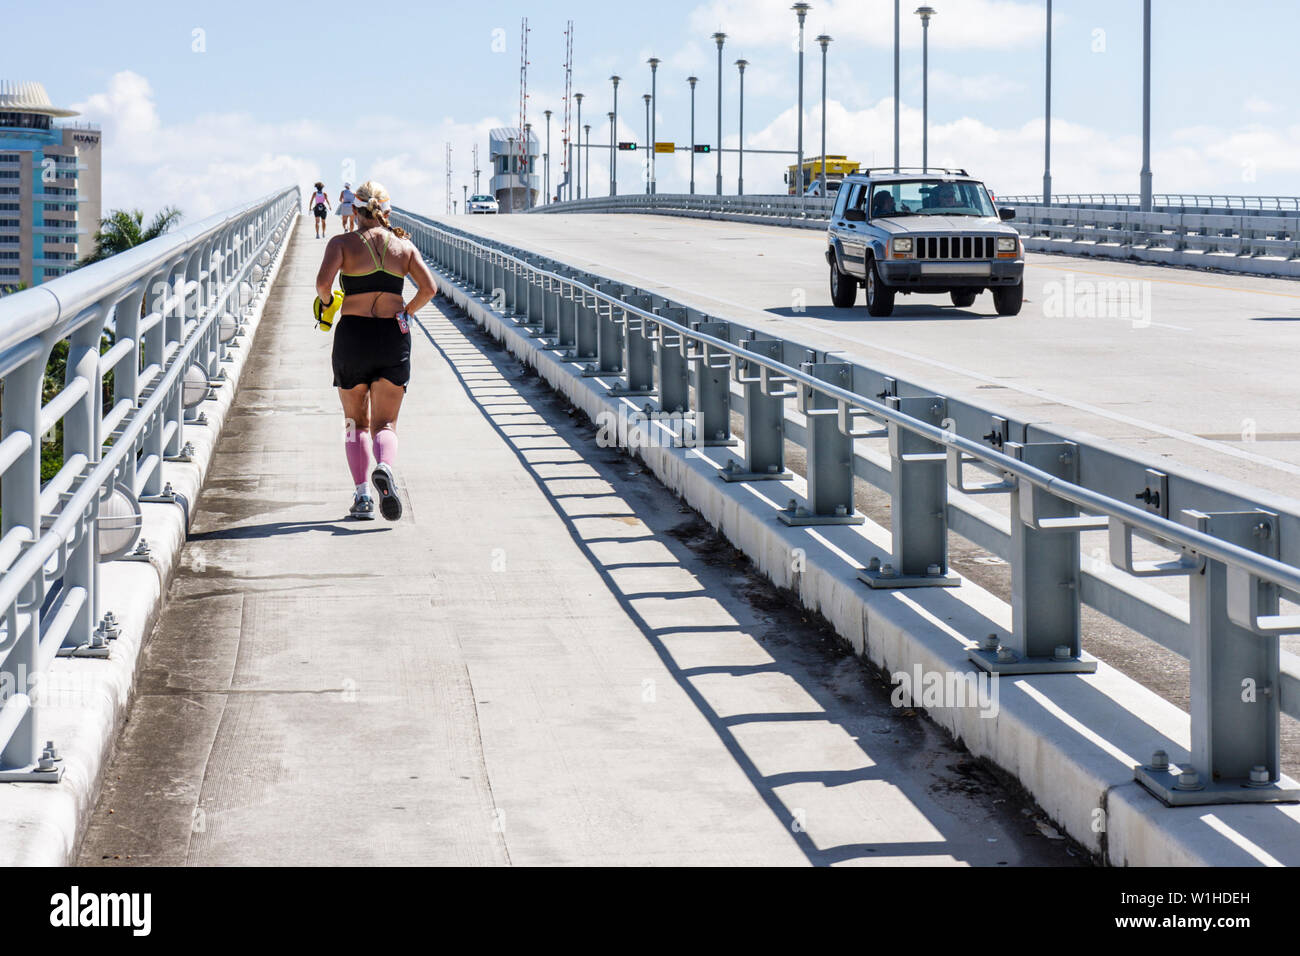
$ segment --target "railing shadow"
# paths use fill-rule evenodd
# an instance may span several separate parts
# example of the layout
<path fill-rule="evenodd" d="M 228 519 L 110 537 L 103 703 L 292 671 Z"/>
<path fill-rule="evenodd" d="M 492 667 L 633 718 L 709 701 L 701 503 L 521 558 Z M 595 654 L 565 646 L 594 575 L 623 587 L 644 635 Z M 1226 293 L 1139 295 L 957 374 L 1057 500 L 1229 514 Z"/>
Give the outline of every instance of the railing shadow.
<path fill-rule="evenodd" d="M 588 480 L 607 479 L 593 464 L 590 449 L 579 450 L 572 460 L 557 462 L 555 453 L 530 461 L 534 447 L 520 447 L 516 439 L 546 437 L 565 450 L 573 446 L 562 430 L 573 422 L 526 402 L 509 404 L 506 419 L 493 411 L 494 399 L 479 396 L 492 388 L 461 376 L 454 357 L 465 351 L 437 341 L 424 321 L 416 320 L 424 336 L 448 364 L 475 405 L 535 483 L 628 619 L 639 629 L 677 685 L 707 722 L 726 750 L 809 863 L 820 865 L 898 857 L 927 861 L 992 862 L 990 833 L 1002 840 L 1001 851 L 1015 860 L 1014 835 L 1002 824 L 973 828 L 967 818 L 973 809 L 982 816 L 995 811 L 971 801 L 954 810 L 944 800 L 967 801 L 967 796 L 935 797 L 935 775 L 919 767 L 933 756 L 940 736 L 913 719 L 914 713 L 885 705 L 867 706 L 826 675 L 824 659 L 813 665 L 809 655 L 822 653 L 783 637 L 756 637 L 763 627 L 736 623 L 655 626 L 656 609 L 692 599 L 716 602 L 729 612 L 746 604 L 731 594 L 734 571 L 710 568 L 673 532 L 675 516 L 642 515 L 605 506 L 597 515 L 573 510 L 584 499 L 609 495 L 570 495 L 571 474 L 542 474 L 540 464 L 583 466 Z M 835 824 L 816 817 L 800 824 L 800 808 L 788 800 L 830 801 L 861 808 L 860 828 L 889 833 L 885 810 L 871 811 L 874 801 L 884 799 L 908 821 L 896 841 L 860 842 L 846 838 L 842 815 Z M 684 666 L 678 657 L 691 655 L 691 638 L 724 633 L 744 642 L 745 656 L 767 655 L 768 661 Z M 821 745 L 837 755 L 833 767 L 765 771 L 759 761 L 771 762 L 772 737 L 789 731 L 801 737 L 792 747 L 802 762 Z M 647 590 L 636 586 L 634 570 L 679 566 L 684 572 L 680 590 Z M 536 424 L 512 423 L 524 404 L 551 430 L 542 433 Z M 907 738 L 903 754 L 887 753 L 883 737 Z M 634 560 L 611 544 L 649 551 L 644 561 Z M 609 519 L 624 520 L 627 531 L 613 533 Z M 491 356 L 465 333 L 480 355 Z M 1052 862 L 1070 862 L 1063 852 Z"/>

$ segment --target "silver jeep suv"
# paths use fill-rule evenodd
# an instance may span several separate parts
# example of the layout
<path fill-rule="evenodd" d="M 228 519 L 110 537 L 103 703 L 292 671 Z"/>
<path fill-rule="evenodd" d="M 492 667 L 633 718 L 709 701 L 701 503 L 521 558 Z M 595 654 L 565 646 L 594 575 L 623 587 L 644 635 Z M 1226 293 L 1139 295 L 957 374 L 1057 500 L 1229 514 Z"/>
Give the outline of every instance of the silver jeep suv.
<path fill-rule="evenodd" d="M 1003 222 L 1014 216 L 1014 209 L 996 209 L 984 185 L 961 170 L 891 171 L 868 169 L 845 178 L 830 219 L 827 256 L 833 304 L 844 309 L 854 305 L 859 284 L 865 286 L 868 312 L 880 318 L 892 314 L 896 293 L 948 293 L 955 307 L 971 307 L 979 293 L 990 289 L 998 315 L 1018 315 L 1023 299 L 1024 246 L 1015 228 Z"/>

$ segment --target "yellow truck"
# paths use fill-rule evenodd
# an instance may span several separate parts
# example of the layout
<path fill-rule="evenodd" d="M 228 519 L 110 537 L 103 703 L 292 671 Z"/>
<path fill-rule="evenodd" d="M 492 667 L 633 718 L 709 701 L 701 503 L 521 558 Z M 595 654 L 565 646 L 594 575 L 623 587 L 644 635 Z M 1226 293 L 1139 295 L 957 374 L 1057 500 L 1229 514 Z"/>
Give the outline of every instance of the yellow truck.
<path fill-rule="evenodd" d="M 855 172 L 860 168 L 860 163 L 848 160 L 846 156 L 829 154 L 825 157 L 826 187 L 828 195 L 834 195 L 846 176 Z M 805 159 L 803 166 L 803 181 L 805 194 L 811 196 L 821 196 L 821 187 L 820 180 L 823 162 L 821 156 Z M 795 195 L 798 187 L 798 164 L 790 164 L 784 177 L 788 195 Z"/>

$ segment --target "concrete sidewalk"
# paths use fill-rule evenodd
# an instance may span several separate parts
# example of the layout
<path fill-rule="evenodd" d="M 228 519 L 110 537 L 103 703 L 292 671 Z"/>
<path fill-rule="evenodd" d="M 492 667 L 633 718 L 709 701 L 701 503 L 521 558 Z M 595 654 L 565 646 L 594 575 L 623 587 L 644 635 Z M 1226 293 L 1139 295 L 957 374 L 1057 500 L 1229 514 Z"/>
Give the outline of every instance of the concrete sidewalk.
<path fill-rule="evenodd" d="M 1081 863 L 1030 807 L 913 712 L 890 707 L 886 690 L 752 573 L 742 559 L 624 454 L 588 441 L 593 431 L 466 321 L 430 306 L 414 331 L 413 381 L 400 421 L 399 473 L 407 512 L 399 524 L 347 522 L 351 488 L 340 447 L 341 418 L 329 373 L 330 338 L 313 330 L 307 308 L 323 242 L 300 228 L 280 275 L 259 340 L 211 468 L 169 604 L 145 654 L 137 697 L 82 851 L 81 864 L 982 864 Z"/>

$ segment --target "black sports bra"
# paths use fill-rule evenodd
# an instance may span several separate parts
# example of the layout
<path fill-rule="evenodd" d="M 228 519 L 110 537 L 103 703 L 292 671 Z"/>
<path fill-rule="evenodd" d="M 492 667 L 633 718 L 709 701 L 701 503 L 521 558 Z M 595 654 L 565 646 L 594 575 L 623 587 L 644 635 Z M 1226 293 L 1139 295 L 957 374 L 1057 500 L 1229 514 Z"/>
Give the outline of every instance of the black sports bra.
<path fill-rule="evenodd" d="M 392 273 L 382 269 L 388 246 L 390 236 L 386 234 L 384 245 L 380 255 L 376 256 L 370 244 L 363 236 L 357 235 L 369 252 L 376 268 L 369 273 L 359 274 L 340 273 L 340 284 L 345 295 L 386 292 L 401 295 L 405 284 L 405 276 Z"/>

